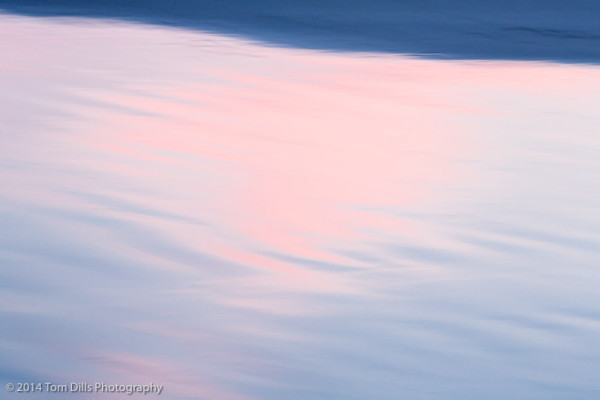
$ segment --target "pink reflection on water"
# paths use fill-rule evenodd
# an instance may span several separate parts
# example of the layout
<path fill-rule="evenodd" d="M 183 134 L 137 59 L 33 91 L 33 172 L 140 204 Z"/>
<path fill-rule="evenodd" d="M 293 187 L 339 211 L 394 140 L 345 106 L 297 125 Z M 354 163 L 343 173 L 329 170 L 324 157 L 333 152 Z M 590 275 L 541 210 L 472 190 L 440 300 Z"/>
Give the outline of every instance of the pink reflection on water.
<path fill-rule="evenodd" d="M 164 360 L 154 359 L 148 357 L 125 353 L 102 352 L 102 353 L 91 353 L 83 356 L 89 364 L 103 371 L 107 379 L 100 382 L 109 385 L 130 385 L 137 384 L 148 385 L 152 384 L 162 387 L 161 396 L 183 398 L 207 398 L 227 400 L 243 400 L 249 398 L 233 392 L 215 384 L 205 377 L 200 376 L 184 371 L 180 367 L 171 365 Z M 131 395 L 115 393 L 100 393 L 86 393 L 98 398 L 130 398 Z M 158 396 L 157 392 L 152 392 L 146 395 Z"/>
<path fill-rule="evenodd" d="M 306 64 L 307 74 L 297 71 L 283 75 L 228 73 L 204 68 L 203 74 L 220 77 L 230 83 L 218 87 L 188 84 L 184 103 L 172 91 L 159 96 L 173 101 L 148 101 L 144 98 L 85 94 L 99 101 L 126 106 L 157 117 L 148 117 L 122 113 L 110 115 L 110 126 L 127 128 L 110 134 L 111 145 L 105 150 L 123 152 L 123 157 L 167 164 L 173 163 L 191 178 L 199 168 L 214 168 L 214 175 L 199 177 L 196 193 L 189 187 L 189 200 L 200 201 L 200 208 L 192 201 L 186 202 L 188 216 L 203 212 L 207 202 L 224 211 L 197 217 L 207 218 L 244 237 L 250 251 L 240 254 L 238 249 L 226 250 L 225 258 L 291 273 L 296 268 L 255 254 L 260 249 L 328 262 L 348 262 L 319 246 L 357 240 L 363 237 L 359 229 L 399 229 L 410 235 L 411 223 L 404 221 L 393 222 L 365 209 L 384 207 L 419 207 L 436 200 L 432 192 L 441 186 L 453 186 L 462 174 L 451 161 L 468 156 L 470 150 L 463 128 L 455 123 L 457 105 L 445 107 L 442 89 L 423 97 L 422 83 L 405 77 L 421 69 L 426 62 L 409 60 L 365 60 L 332 55 L 310 56 L 291 56 L 285 51 L 260 49 L 269 64 Z M 386 64 L 385 85 L 381 83 L 381 63 Z M 428 76 L 427 87 L 439 85 Z M 106 142 L 107 134 L 92 135 Z M 462 112 L 473 113 L 474 107 L 465 107 Z M 202 190 L 207 183 L 211 184 L 210 190 Z M 438 74 L 443 75 L 444 68 L 441 64 Z"/>
<path fill-rule="evenodd" d="M 338 291 L 344 288 L 331 276 L 299 267 L 295 264 L 260 255 L 265 251 L 322 262 L 339 263 L 354 267 L 364 266 L 328 251 L 327 246 L 360 241 L 371 230 L 387 230 L 412 236 L 417 228 L 407 221 L 393 221 L 369 210 L 387 207 L 423 207 L 434 201 L 438 187 L 452 187 L 462 177 L 452 160 L 467 157 L 470 150 L 461 126 L 455 123 L 457 106 L 445 108 L 443 96 L 435 92 L 423 99 L 421 84 L 404 78 L 414 69 L 418 70 L 423 62 L 408 60 L 363 60 L 331 55 L 290 57 L 285 51 L 269 50 L 268 63 L 305 63 L 309 71 L 325 72 L 305 74 L 301 71 L 278 76 L 231 73 L 208 69 L 202 74 L 221 77 L 230 84 L 216 87 L 188 83 L 185 102 L 175 98 L 173 92 L 157 95 L 169 101 L 147 100 L 142 97 L 86 93 L 95 100 L 139 110 L 145 114 L 110 113 L 108 125 L 121 129 L 91 135 L 94 141 L 90 147 L 121 155 L 124 165 L 133 160 L 142 160 L 187 177 L 190 186 L 184 188 L 158 171 L 157 182 L 167 190 L 185 195 L 181 205 L 185 214 L 207 220 L 242 238 L 238 245 L 193 235 L 181 239 L 191 247 L 202 246 L 226 259 L 276 272 L 290 285 L 313 290 Z M 379 63 L 390 64 L 386 70 L 386 86 L 380 83 Z M 428 79 L 427 84 L 434 87 L 440 83 Z M 174 204 L 162 204 L 160 208 L 172 208 Z M 473 107 L 461 111 L 472 113 Z"/>

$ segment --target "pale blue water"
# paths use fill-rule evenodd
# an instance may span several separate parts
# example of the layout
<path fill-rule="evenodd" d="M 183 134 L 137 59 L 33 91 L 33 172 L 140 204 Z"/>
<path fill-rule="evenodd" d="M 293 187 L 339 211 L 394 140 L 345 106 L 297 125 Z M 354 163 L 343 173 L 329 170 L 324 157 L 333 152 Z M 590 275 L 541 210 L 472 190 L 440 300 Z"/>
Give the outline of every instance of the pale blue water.
<path fill-rule="evenodd" d="M 0 17 L 0 377 L 2 398 L 110 399 L 140 397 L 105 393 L 6 393 L 7 383 L 164 384 L 163 399 L 597 399 L 600 395 L 599 189 L 600 67 L 518 61 L 436 61 L 373 53 L 336 53 L 278 48 L 215 34 L 103 21 L 5 16 Z"/>

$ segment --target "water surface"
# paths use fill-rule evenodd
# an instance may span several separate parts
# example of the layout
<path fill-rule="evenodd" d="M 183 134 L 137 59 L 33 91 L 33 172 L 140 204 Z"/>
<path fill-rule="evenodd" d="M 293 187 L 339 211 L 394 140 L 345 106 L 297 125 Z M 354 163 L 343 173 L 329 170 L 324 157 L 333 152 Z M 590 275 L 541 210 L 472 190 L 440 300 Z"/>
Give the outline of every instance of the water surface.
<path fill-rule="evenodd" d="M 0 10 L 28 15 L 47 16 L 81 16 L 97 18 L 116 18 L 165 26 L 177 26 L 237 36 L 295 48 L 401 54 L 416 54 L 430 58 L 524 60 L 549 60 L 565 62 L 600 63 L 600 3 L 593 0 L 451 0 L 251 0 L 0 0 Z"/>
<path fill-rule="evenodd" d="M 0 266 L 0 382 L 97 382 L 165 385 L 162 399 L 598 399 L 600 388 L 597 372 L 600 365 L 599 225 L 600 70 L 597 66 L 507 61 L 438 61 L 372 53 L 332 53 L 274 47 L 210 33 L 81 19 L 39 19 L 4 15 L 0 19 Z M 70 393 L 72 399 L 132 398 L 113 394 Z M 12 394 L 7 397 L 64 398 L 61 394 Z"/>

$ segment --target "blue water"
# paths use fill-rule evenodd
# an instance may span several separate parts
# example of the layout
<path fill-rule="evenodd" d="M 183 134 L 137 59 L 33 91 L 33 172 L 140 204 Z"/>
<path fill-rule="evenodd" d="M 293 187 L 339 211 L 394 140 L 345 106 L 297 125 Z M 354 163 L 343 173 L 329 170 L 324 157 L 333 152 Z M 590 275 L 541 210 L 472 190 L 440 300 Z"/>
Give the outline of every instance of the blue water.
<path fill-rule="evenodd" d="M 164 399 L 596 399 L 600 396 L 599 191 L 600 68 L 593 64 L 574 64 L 568 53 L 555 53 L 564 63 L 515 60 L 496 52 L 495 61 L 420 58 L 393 51 L 285 46 L 285 41 L 264 41 L 265 33 L 228 35 L 223 31 L 177 28 L 106 19 L 29 17 L 4 14 L 0 18 L 0 374 L 2 398 L 71 399 L 118 399 L 144 396 L 98 392 L 48 393 L 6 393 L 8 383 L 162 385 Z"/>
<path fill-rule="evenodd" d="M 335 51 L 354 51 L 401 54 L 414 54 L 430 58 L 455 59 L 549 60 L 567 62 L 600 62 L 600 3 L 591 0 L 395 0 L 113 0 L 0 0 L 0 10 L 40 16 L 80 16 L 121 19 L 170 26 L 177 26 L 249 38 L 280 46 Z"/>

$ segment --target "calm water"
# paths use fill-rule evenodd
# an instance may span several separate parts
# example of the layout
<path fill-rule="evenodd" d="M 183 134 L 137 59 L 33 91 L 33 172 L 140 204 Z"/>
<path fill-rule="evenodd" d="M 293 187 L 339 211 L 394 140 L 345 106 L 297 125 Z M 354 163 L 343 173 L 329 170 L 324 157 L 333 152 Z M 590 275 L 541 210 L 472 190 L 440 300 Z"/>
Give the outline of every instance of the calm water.
<path fill-rule="evenodd" d="M 6 394 L 4 385 L 17 382 L 162 384 L 162 399 L 416 399 L 598 399 L 600 395 L 600 212 L 600 66 L 520 62 L 435 61 L 388 55 L 322 52 L 277 48 L 208 33 L 79 19 L 39 19 L 0 16 L 0 378 L 2 398 L 111 399 L 145 397 L 101 393 L 39 394 Z"/>

